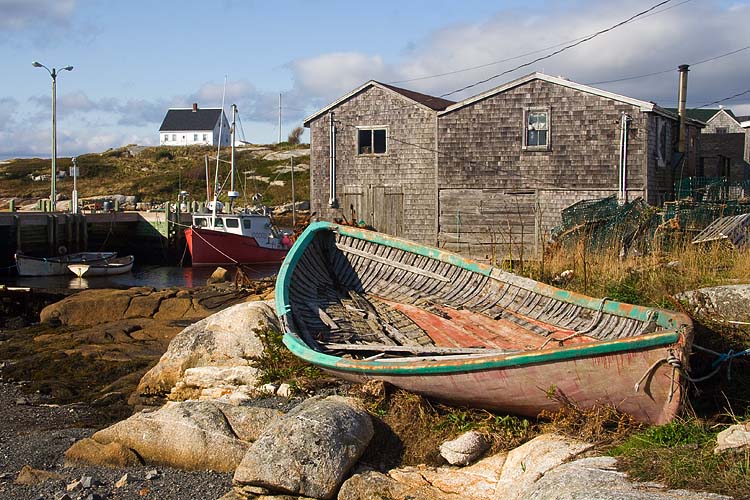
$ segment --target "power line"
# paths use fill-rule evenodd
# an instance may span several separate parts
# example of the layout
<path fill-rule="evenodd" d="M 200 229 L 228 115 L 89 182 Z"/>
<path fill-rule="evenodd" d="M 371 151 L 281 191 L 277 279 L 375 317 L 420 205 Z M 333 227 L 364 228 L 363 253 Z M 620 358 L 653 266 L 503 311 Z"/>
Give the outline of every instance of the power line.
<path fill-rule="evenodd" d="M 442 73 L 389 82 L 389 84 L 397 84 L 432 79 L 484 68 L 511 61 L 542 52 L 562 46 L 571 43 L 581 41 L 596 34 L 590 34 L 546 47 L 507 58 L 479 65 L 450 71 Z M 683 0 L 682 2 L 649 14 L 633 20 L 638 21 L 653 16 L 680 6 L 694 0 Z"/>
<path fill-rule="evenodd" d="M 618 82 L 642 78 L 673 72 L 675 68 L 670 68 L 665 70 L 656 72 L 610 80 L 588 83 L 585 85 L 598 85 Z M 750 49 L 750 45 L 749 45 L 723 54 L 706 59 L 693 63 L 688 63 L 692 67 L 708 62 L 712 61 L 735 54 L 745 50 Z"/>
<path fill-rule="evenodd" d="M 700 109 L 709 106 L 721 103 L 735 98 L 750 93 L 750 89 L 744 91 L 731 96 L 702 105 L 691 109 Z"/>
<path fill-rule="evenodd" d="M 672 1 L 673 0 L 663 0 L 663 1 L 620 22 L 608 28 L 599 31 L 574 43 L 565 46 L 545 56 L 540 57 L 533 60 L 487 78 L 465 86 L 456 90 L 440 95 L 439 97 L 445 97 L 477 86 L 488 82 L 494 79 L 522 68 L 526 67 L 543 60 L 548 59 L 554 56 L 588 41 L 600 35 L 613 30 L 638 18 Z"/>

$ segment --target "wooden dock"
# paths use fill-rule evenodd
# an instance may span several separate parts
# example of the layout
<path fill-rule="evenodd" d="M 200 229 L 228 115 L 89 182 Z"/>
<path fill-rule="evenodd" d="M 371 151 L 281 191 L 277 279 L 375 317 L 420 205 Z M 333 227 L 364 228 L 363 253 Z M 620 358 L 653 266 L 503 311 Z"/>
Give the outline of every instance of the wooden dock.
<path fill-rule="evenodd" d="M 13 255 L 18 252 L 36 256 L 50 256 L 79 251 L 118 251 L 121 255 L 134 254 L 139 263 L 175 264 L 182 258 L 185 248 L 184 228 L 191 224 L 191 214 L 168 210 L 151 212 L 119 211 L 79 214 L 59 212 L 0 212 L 0 266 L 5 267 L 13 265 Z"/>

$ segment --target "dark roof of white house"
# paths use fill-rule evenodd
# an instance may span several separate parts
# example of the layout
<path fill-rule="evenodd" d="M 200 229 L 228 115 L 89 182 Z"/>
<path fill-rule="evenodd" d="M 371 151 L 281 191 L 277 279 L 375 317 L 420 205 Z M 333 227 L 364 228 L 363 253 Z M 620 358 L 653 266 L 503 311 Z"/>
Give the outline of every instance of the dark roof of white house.
<path fill-rule="evenodd" d="M 222 113 L 221 108 L 212 108 L 198 109 L 195 111 L 190 107 L 185 109 L 169 109 L 163 121 L 159 131 L 210 131 L 214 129 Z"/>

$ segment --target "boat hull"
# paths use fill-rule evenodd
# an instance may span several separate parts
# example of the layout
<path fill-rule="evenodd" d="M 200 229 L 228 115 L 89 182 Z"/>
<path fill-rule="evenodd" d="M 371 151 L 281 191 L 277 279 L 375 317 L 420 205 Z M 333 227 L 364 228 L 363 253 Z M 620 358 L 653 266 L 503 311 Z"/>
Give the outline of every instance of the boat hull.
<path fill-rule="evenodd" d="M 76 264 L 72 264 L 68 265 L 68 269 L 80 278 L 81 277 L 107 276 L 124 274 L 131 271 L 134 263 L 134 256 L 131 255 L 126 257 L 105 260 L 100 263 Z"/>
<path fill-rule="evenodd" d="M 441 373 L 437 371 L 428 375 L 386 375 L 330 369 L 325 371 L 346 380 L 361 383 L 377 379 L 409 391 L 450 404 L 477 407 L 536 418 L 542 410 L 554 411 L 560 408 L 562 401 L 571 401 L 583 408 L 590 408 L 597 405 L 608 404 L 645 422 L 661 424 L 671 421 L 679 410 L 683 398 L 682 389 L 676 385 L 670 399 L 672 383 L 670 368 L 657 371 L 649 381 L 647 391 L 635 392 L 634 388 L 640 377 L 648 372 L 650 367 L 664 357 L 663 347 L 636 352 L 574 359 L 566 361 L 522 366 L 496 367 L 482 370 Z"/>
<path fill-rule="evenodd" d="M 81 252 L 62 256 L 46 258 L 42 258 L 16 254 L 15 258 L 17 269 L 19 276 L 46 276 L 65 275 L 69 273 L 68 265 L 76 263 L 91 263 L 102 262 L 106 259 L 111 258 L 116 256 L 116 252 Z"/>
<path fill-rule="evenodd" d="M 534 416 L 543 410 L 556 410 L 565 400 L 585 408 L 608 404 L 645 422 L 660 424 L 675 418 L 684 397 L 684 378 L 692 336 L 692 322 L 683 314 L 588 297 L 514 275 L 441 250 L 360 229 L 317 222 L 299 237 L 281 268 L 276 289 L 277 312 L 285 328 L 284 343 L 296 355 L 344 379 L 360 382 L 378 379 L 407 390 L 450 403 Z M 384 340 L 369 340 L 380 335 Z"/>
<path fill-rule="evenodd" d="M 279 248 L 279 249 L 261 246 L 255 238 L 236 234 L 192 227 L 185 230 L 185 235 L 193 266 L 208 266 L 246 264 L 262 264 L 281 263 L 288 253 L 288 249 Z"/>

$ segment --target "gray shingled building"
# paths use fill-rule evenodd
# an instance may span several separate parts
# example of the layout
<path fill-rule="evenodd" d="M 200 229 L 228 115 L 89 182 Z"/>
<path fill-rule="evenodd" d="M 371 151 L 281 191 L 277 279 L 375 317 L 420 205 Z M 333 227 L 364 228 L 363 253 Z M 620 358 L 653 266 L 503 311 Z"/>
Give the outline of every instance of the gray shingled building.
<path fill-rule="evenodd" d="M 370 81 L 305 119 L 311 138 L 311 208 L 323 219 L 347 216 L 352 205 L 360 218 L 382 231 L 483 258 L 499 253 L 517 253 L 522 243 L 527 256 L 537 250 L 539 241 L 560 219 L 560 210 L 578 201 L 619 194 L 622 199 L 640 197 L 657 206 L 672 198 L 674 180 L 694 174 L 700 153 L 700 122 L 688 120 L 685 154 L 676 153 L 679 116 L 657 105 L 539 73 L 533 73 L 457 103 Z M 335 144 L 335 162 L 331 158 L 331 144 Z"/>

